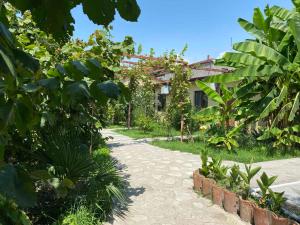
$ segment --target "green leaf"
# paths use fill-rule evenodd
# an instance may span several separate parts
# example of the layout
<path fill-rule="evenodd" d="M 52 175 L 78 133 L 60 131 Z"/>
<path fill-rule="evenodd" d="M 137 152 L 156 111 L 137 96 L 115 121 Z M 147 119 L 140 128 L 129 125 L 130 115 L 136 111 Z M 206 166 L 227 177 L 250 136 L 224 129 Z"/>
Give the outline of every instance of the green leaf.
<path fill-rule="evenodd" d="M 296 143 L 300 144 L 300 137 L 295 135 L 290 135 L 288 136 L 290 140 Z"/>
<path fill-rule="evenodd" d="M 31 207 L 35 205 L 36 199 L 35 189 L 33 184 L 28 174 L 24 171 L 20 169 L 16 169 L 13 165 L 7 164 L 0 168 L 0 191 L 1 195 L 14 199 L 16 203 L 20 206 L 24 208 L 29 207 Z"/>
<path fill-rule="evenodd" d="M 255 26 L 261 30 L 264 30 L 265 28 L 265 20 L 263 14 L 259 8 L 255 8 L 254 11 L 253 18 L 253 22 Z"/>
<path fill-rule="evenodd" d="M 0 54 L 10 72 L 12 76 L 17 77 L 17 75 L 15 67 L 13 63 L 9 57 L 0 49 Z"/>
<path fill-rule="evenodd" d="M 216 118 L 220 116 L 220 107 L 218 106 L 209 106 L 209 107 L 202 109 L 194 115 L 193 119 L 200 121 L 208 121 L 218 119 Z"/>
<path fill-rule="evenodd" d="M 68 101 L 70 101 L 74 103 L 76 103 L 76 101 L 80 101 L 86 99 L 90 97 L 90 93 L 87 86 L 86 82 L 80 81 L 82 82 L 74 82 L 70 84 L 69 84 L 64 88 L 64 92 L 66 96 Z"/>
<path fill-rule="evenodd" d="M 28 83 L 30 84 L 25 84 L 23 85 L 23 89 L 25 92 L 32 93 L 38 91 L 40 89 L 40 85 L 39 87 L 38 85 L 33 83 Z"/>
<path fill-rule="evenodd" d="M 289 24 L 290 30 L 294 37 L 295 41 L 297 45 L 298 51 L 300 51 L 300 15 L 298 12 L 296 15 L 292 17 L 289 21 Z"/>
<path fill-rule="evenodd" d="M 106 81 L 97 85 L 98 87 L 107 97 L 117 99 L 120 94 L 120 90 L 118 86 L 118 85 L 111 81 Z"/>
<path fill-rule="evenodd" d="M 246 78 L 246 77 L 259 76 L 261 75 L 257 72 L 259 66 L 248 66 L 246 67 L 239 68 L 233 71 L 233 72 L 222 74 L 211 76 L 208 77 L 204 79 L 205 82 L 214 83 L 229 83 L 242 80 Z"/>
<path fill-rule="evenodd" d="M 277 109 L 276 101 L 277 103 L 277 98 L 274 98 L 274 99 L 270 101 L 268 105 L 264 108 L 263 112 L 260 114 L 259 119 L 262 119 L 268 116 L 269 116 L 270 113 Z"/>
<path fill-rule="evenodd" d="M 83 11 L 88 17 L 91 20 L 96 24 L 101 25 L 107 25 L 114 20 L 115 12 L 115 4 L 114 0 L 86 0 L 82 1 Z"/>
<path fill-rule="evenodd" d="M 300 92 L 298 92 L 294 100 L 294 102 L 290 113 L 289 116 L 288 120 L 291 121 L 293 121 L 298 110 L 299 108 L 299 106 L 300 102 L 299 104 L 300 98 Z"/>
<path fill-rule="evenodd" d="M 257 27 L 253 24 L 248 21 L 241 18 L 239 18 L 238 21 L 241 27 L 249 33 L 253 35 L 255 37 L 260 40 L 265 40 L 265 35 L 262 30 L 257 29 Z"/>
<path fill-rule="evenodd" d="M 291 18 L 293 15 L 291 11 L 287 9 L 277 6 L 273 6 L 268 10 L 272 13 L 271 14 L 283 20 L 287 20 Z"/>
<path fill-rule="evenodd" d="M 139 16 L 141 12 L 141 11 L 136 1 L 137 0 L 117 0 L 117 8 L 119 13 L 123 19 L 130 21 L 137 21 Z"/>
<path fill-rule="evenodd" d="M 277 98 L 276 105 L 276 107 L 280 107 L 279 106 L 283 101 L 286 97 L 288 93 L 288 89 L 286 85 L 283 85 L 283 86 L 279 95 Z"/>
<path fill-rule="evenodd" d="M 265 63 L 265 61 L 258 58 L 249 54 L 234 52 L 226 52 L 222 58 L 223 59 L 227 62 L 229 62 L 243 65 L 248 66 L 256 66 L 261 65 Z"/>
<path fill-rule="evenodd" d="M 39 80 L 37 83 L 42 86 L 50 90 L 54 90 L 58 88 L 59 87 L 59 83 L 58 79 L 54 77 L 55 78 L 48 78 Z"/>
<path fill-rule="evenodd" d="M 293 3 L 298 12 L 299 12 L 300 6 L 300 0 L 292 0 Z"/>
<path fill-rule="evenodd" d="M 271 127 L 273 127 L 277 125 L 284 117 L 289 111 L 292 107 L 292 102 L 288 102 L 290 103 L 285 104 L 277 114 L 275 118 L 273 120 Z"/>
<path fill-rule="evenodd" d="M 11 33 L 7 28 L 1 21 L 0 23 L 0 36 L 4 39 L 6 44 L 7 44 L 9 48 L 14 48 L 15 46 L 13 37 Z"/>
<path fill-rule="evenodd" d="M 233 48 L 237 51 L 238 51 L 251 54 L 252 55 L 258 57 L 263 60 L 275 63 L 279 65 L 289 63 L 288 59 L 280 53 L 275 50 L 274 49 L 263 44 L 251 41 L 246 41 L 244 42 L 236 43 Z"/>
<path fill-rule="evenodd" d="M 205 94 L 207 94 L 208 97 L 214 101 L 220 104 L 225 104 L 221 96 L 207 84 L 201 81 L 197 80 L 196 83 L 196 84 L 200 90 L 201 89 Z"/>
<path fill-rule="evenodd" d="M 13 52 L 16 62 L 19 64 L 28 71 L 32 73 L 34 73 L 38 71 L 40 67 L 39 61 L 35 59 L 29 54 L 23 51 L 18 49 L 14 49 Z"/>

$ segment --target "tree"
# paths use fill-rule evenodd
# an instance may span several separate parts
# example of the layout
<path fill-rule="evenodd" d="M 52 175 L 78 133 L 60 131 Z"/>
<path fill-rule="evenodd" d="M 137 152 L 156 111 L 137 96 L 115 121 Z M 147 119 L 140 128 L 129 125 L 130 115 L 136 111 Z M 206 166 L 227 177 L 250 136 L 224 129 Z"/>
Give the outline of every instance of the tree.
<path fill-rule="evenodd" d="M 249 122 L 254 121 L 262 121 L 266 122 L 268 129 L 283 129 L 299 124 L 300 78 L 299 74 L 300 70 L 299 50 L 300 46 L 299 38 L 300 30 L 300 5 L 298 1 L 293 1 L 295 9 L 291 11 L 278 6 L 266 7 L 264 16 L 260 9 L 255 8 L 252 23 L 243 19 L 239 19 L 240 25 L 248 32 L 254 36 L 254 39 L 238 43 L 233 46 L 234 52 L 229 52 L 225 54 L 220 63 L 235 67 L 235 70 L 231 73 L 213 76 L 204 80 L 207 82 L 226 83 L 233 82 L 239 82 L 239 88 L 236 93 L 236 97 L 242 102 L 240 108 L 241 117 Z M 300 143 L 299 132 L 292 129 L 287 138 L 296 143 Z"/>
<path fill-rule="evenodd" d="M 74 19 L 71 14 L 71 10 L 78 5 L 82 5 L 83 11 L 93 23 L 100 25 L 107 25 L 113 21 L 117 10 L 122 18 L 128 21 L 137 21 L 140 14 L 140 9 L 136 1 L 136 0 L 75 0 L 21 0 L 23 1 L 15 0 L 6 0 L 10 3 L 17 9 L 23 13 L 28 10 L 32 13 L 33 19 L 39 28 L 49 34 L 53 35 L 55 39 L 66 41 L 73 34 L 74 28 Z"/>

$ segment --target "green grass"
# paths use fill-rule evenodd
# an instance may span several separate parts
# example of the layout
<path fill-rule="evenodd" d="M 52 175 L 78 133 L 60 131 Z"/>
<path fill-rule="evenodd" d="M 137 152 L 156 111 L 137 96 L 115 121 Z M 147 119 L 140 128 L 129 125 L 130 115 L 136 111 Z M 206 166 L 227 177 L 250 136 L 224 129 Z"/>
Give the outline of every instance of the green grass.
<path fill-rule="evenodd" d="M 289 151 L 285 151 L 281 149 L 269 151 L 267 149 L 273 147 L 258 145 L 254 146 L 240 147 L 233 152 L 231 152 L 224 148 L 219 148 L 205 145 L 203 142 L 198 141 L 194 143 L 190 143 L 186 142 L 182 143 L 179 141 L 154 141 L 150 143 L 155 146 L 175 151 L 187 152 L 195 154 L 200 154 L 201 149 L 205 148 L 208 150 L 209 156 L 214 157 L 219 157 L 224 160 L 236 161 L 237 162 L 246 163 L 267 161 L 300 157 L 300 151 L 296 149 Z"/>
<path fill-rule="evenodd" d="M 117 129 L 124 128 L 124 125 L 120 125 L 122 124 L 118 125 L 120 124 L 116 125 L 110 125 L 106 128 L 111 129 Z"/>
<path fill-rule="evenodd" d="M 115 130 L 115 132 L 135 139 L 148 138 L 160 137 L 175 136 L 180 135 L 180 132 L 173 129 L 172 129 L 169 134 L 168 131 L 162 128 L 156 128 L 152 131 L 145 132 L 141 130 L 136 128 L 131 128 L 133 129 L 125 129 Z"/>

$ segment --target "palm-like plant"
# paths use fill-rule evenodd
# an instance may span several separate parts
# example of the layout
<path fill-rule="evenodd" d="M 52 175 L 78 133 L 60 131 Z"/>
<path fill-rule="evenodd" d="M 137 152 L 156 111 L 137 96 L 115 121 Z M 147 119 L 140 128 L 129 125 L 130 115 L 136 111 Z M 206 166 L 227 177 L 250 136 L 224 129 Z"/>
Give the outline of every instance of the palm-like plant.
<path fill-rule="evenodd" d="M 209 77 L 204 81 L 209 82 L 224 83 L 239 82 L 239 89 L 236 93 L 236 96 L 242 103 L 240 108 L 243 118 L 249 121 L 256 121 L 260 120 L 266 122 L 267 126 L 271 129 L 276 127 L 280 129 L 289 127 L 299 122 L 300 80 L 300 3 L 293 1 L 295 9 L 290 11 L 286 9 L 276 6 L 271 7 L 267 6 L 265 10 L 265 16 L 257 7 L 254 11 L 252 23 L 243 19 L 239 19 L 239 23 L 244 29 L 256 38 L 253 39 L 234 44 L 233 48 L 235 52 L 227 52 L 219 62 L 236 68 L 233 72 Z M 300 143 L 299 133 L 293 132 L 288 137 L 294 141 Z"/>

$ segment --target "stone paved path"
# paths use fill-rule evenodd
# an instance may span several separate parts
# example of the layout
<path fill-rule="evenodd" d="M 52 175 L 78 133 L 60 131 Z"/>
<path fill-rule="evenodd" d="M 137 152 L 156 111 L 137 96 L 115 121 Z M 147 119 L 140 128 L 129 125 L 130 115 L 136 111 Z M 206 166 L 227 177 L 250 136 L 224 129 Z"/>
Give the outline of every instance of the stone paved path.
<path fill-rule="evenodd" d="M 205 225 L 240 225 L 245 224 L 236 216 L 227 213 L 222 209 L 212 205 L 211 201 L 198 196 L 192 189 L 192 173 L 200 164 L 199 157 L 188 153 L 183 153 L 170 151 L 155 147 L 141 141 L 131 139 L 108 130 L 104 130 L 104 136 L 112 136 L 115 138 L 108 143 L 112 149 L 112 155 L 117 158 L 124 167 L 123 172 L 128 175 L 128 179 L 130 186 L 128 194 L 132 202 L 128 208 L 127 215 L 123 218 L 116 218 L 109 224 L 118 225 Z"/>
<path fill-rule="evenodd" d="M 123 168 L 123 172 L 127 175 L 130 186 L 128 194 L 132 202 L 129 207 L 127 215 L 123 218 L 116 218 L 109 224 L 118 225 L 201 225 L 203 224 L 210 225 L 230 225 L 245 224 L 237 217 L 229 214 L 216 206 L 212 205 L 211 201 L 198 196 L 192 189 L 192 172 L 196 169 L 200 167 L 200 157 L 193 154 L 167 150 L 147 144 L 148 140 L 135 140 L 125 136 L 116 133 L 111 130 L 103 130 L 104 136 L 110 136 L 114 137 L 108 143 L 112 150 L 112 155 L 119 160 Z M 295 159 L 281 160 L 257 163 L 253 166 L 261 166 L 268 175 L 277 175 L 278 177 L 275 183 L 276 186 L 275 191 L 286 191 L 287 195 L 294 201 L 300 203 L 300 157 Z M 259 175 L 253 180 L 252 187 L 256 187 L 256 179 Z M 225 164 L 231 165 L 235 162 L 225 161 Z"/>

